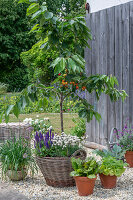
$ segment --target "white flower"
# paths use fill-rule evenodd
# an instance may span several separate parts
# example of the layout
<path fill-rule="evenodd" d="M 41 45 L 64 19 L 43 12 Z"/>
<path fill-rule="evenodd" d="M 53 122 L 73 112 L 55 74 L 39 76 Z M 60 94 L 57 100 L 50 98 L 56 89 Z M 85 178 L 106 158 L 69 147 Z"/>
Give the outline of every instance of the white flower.
<path fill-rule="evenodd" d="M 36 115 L 37 118 L 39 118 L 39 115 Z"/>

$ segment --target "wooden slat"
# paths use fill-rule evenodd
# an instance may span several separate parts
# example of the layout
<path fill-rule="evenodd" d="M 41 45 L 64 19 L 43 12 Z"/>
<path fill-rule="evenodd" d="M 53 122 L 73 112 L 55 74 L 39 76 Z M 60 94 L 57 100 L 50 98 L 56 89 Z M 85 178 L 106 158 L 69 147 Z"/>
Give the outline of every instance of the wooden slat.
<path fill-rule="evenodd" d="M 114 53 L 115 45 L 114 41 L 115 39 L 115 9 L 114 7 L 112 8 L 107 9 L 107 23 L 108 21 L 107 28 L 107 42 L 108 40 L 107 56 L 108 60 L 107 61 L 107 71 L 108 75 L 114 75 L 115 71 L 115 51 Z M 115 121 L 116 121 L 115 114 L 115 104 L 113 101 L 112 103 L 109 97 L 107 99 L 107 125 L 108 123 L 107 130 L 108 138 L 109 138 L 112 128 L 116 126 Z"/>
<path fill-rule="evenodd" d="M 99 53 L 100 61 L 100 68 L 99 70 L 100 74 L 107 74 L 107 30 L 106 32 L 107 27 L 106 14 L 107 10 L 104 10 L 100 12 L 100 55 Z M 101 95 L 101 97 L 99 103 L 99 111 L 102 117 L 102 121 L 101 119 L 99 126 L 100 134 L 100 143 L 103 144 L 105 143 L 105 139 L 107 138 L 107 99 L 105 95 Z"/>
<path fill-rule="evenodd" d="M 92 73 L 93 75 L 96 74 L 96 58 L 97 60 L 96 50 L 97 46 L 96 48 L 96 34 L 95 36 L 96 32 L 96 28 L 95 23 L 96 25 L 96 20 L 97 14 L 95 13 L 93 13 L 91 20 L 92 27 L 91 25 L 92 39 L 91 54 L 91 62 L 92 60 L 91 64 L 92 68 Z M 91 140 L 89 141 L 95 141 L 96 136 L 96 132 L 95 127 L 96 121 L 95 117 L 94 117 L 91 123 L 92 127 L 91 132 Z M 91 94 L 92 101 L 91 102 L 93 106 L 95 103 L 95 94 L 93 94 L 95 93 Z"/>
<path fill-rule="evenodd" d="M 123 24 L 122 28 L 123 44 L 122 55 L 123 71 L 123 79 L 122 84 L 123 82 L 123 88 L 127 93 L 129 96 L 129 5 L 131 4 L 127 3 L 122 6 L 122 26 Z M 129 98 L 126 98 L 126 99 L 123 104 L 123 109 L 122 124 L 124 124 L 127 120 L 129 117 Z"/>
<path fill-rule="evenodd" d="M 129 40 L 130 46 L 130 50 L 129 65 L 129 81 L 130 79 L 129 86 L 129 106 L 130 110 L 129 112 L 130 124 L 132 124 L 133 126 L 133 0 L 132 3 L 131 1 L 129 5 L 130 11 L 130 21 L 129 19 L 130 25 L 129 23 L 130 33 Z"/>
<path fill-rule="evenodd" d="M 116 6 L 115 9 L 115 75 L 118 81 L 119 85 L 119 89 L 122 89 L 123 84 L 122 83 L 122 77 L 123 79 L 122 75 L 123 71 L 121 70 L 123 69 L 122 66 L 122 57 L 123 41 L 122 24 L 122 5 L 118 6 Z M 119 101 L 115 103 L 116 120 L 116 128 L 121 129 L 122 127 L 122 102 L 120 99 Z"/>

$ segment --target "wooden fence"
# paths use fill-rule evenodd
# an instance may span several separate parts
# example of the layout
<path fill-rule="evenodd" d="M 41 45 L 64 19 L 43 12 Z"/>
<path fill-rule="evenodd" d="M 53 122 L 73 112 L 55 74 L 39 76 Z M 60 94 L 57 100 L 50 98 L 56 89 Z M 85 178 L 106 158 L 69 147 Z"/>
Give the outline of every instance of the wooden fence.
<path fill-rule="evenodd" d="M 98 112 L 102 115 L 102 119 L 99 124 L 94 118 L 91 123 L 87 123 L 87 130 L 88 140 L 101 144 L 105 144 L 105 139 L 109 138 L 110 133 L 112 128 L 115 127 L 121 129 L 123 125 L 127 118 L 129 118 L 131 123 L 133 123 L 133 0 L 132 2 L 118 6 L 103 10 L 92 14 L 88 14 L 86 18 L 87 24 L 91 31 L 93 39 L 89 42 L 91 49 L 86 48 L 85 53 L 86 67 L 86 71 L 88 75 L 93 74 L 105 74 L 109 75 L 111 74 L 116 76 L 118 80 L 119 84 L 119 89 L 124 89 L 129 96 L 123 104 L 121 100 L 115 103 L 111 103 L 110 99 L 103 94 L 99 102 L 96 101 L 95 94 L 87 95 L 87 99 L 93 104 Z"/>

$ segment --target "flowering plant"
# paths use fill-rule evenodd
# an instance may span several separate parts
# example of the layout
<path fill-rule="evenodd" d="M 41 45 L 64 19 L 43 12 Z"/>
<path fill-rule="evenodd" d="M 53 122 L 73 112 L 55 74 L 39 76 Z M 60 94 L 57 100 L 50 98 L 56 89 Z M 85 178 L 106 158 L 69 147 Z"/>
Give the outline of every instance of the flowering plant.
<path fill-rule="evenodd" d="M 33 175 L 36 170 L 37 170 L 37 166 L 36 165 L 33 156 L 32 158 L 31 150 L 29 146 L 29 141 L 23 138 L 16 139 L 15 137 L 11 140 L 7 140 L 2 146 L 1 144 L 0 151 L 0 159 L 2 171 L 2 177 L 6 177 L 7 173 L 8 170 L 15 171 L 22 171 L 22 172 L 26 169 L 30 169 Z"/>
<path fill-rule="evenodd" d="M 65 133 L 60 134 L 62 135 L 52 133 L 52 132 L 51 128 L 47 133 L 43 134 L 40 132 L 36 132 L 35 137 L 34 143 L 35 149 L 35 153 L 37 156 L 44 157 L 69 157 L 77 150 L 81 148 L 79 146 L 80 140 L 77 136 L 66 135 Z"/>
<path fill-rule="evenodd" d="M 126 123 L 123 129 L 120 133 L 120 137 L 119 135 L 118 137 L 119 144 L 123 150 L 128 151 L 133 151 L 133 126 L 132 128 L 128 128 L 127 124 Z"/>
<path fill-rule="evenodd" d="M 49 129 L 53 129 L 50 122 L 49 118 L 38 119 L 38 118 L 34 120 L 31 118 L 27 118 L 22 122 L 30 124 L 33 129 L 34 132 L 39 131 L 41 131 L 43 133 Z"/>

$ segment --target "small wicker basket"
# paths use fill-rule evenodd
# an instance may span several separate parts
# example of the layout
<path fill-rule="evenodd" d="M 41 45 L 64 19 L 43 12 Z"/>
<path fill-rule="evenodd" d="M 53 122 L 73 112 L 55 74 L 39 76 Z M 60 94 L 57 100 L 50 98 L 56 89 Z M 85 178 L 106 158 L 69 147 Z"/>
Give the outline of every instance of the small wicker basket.
<path fill-rule="evenodd" d="M 75 182 L 73 178 L 73 177 L 70 176 L 70 172 L 73 171 L 71 161 L 71 157 L 80 158 L 83 160 L 86 158 L 86 151 L 85 151 L 81 149 L 77 151 L 70 157 L 36 157 L 36 160 L 39 167 L 46 181 L 47 185 L 55 187 L 68 187 L 75 186 Z"/>

